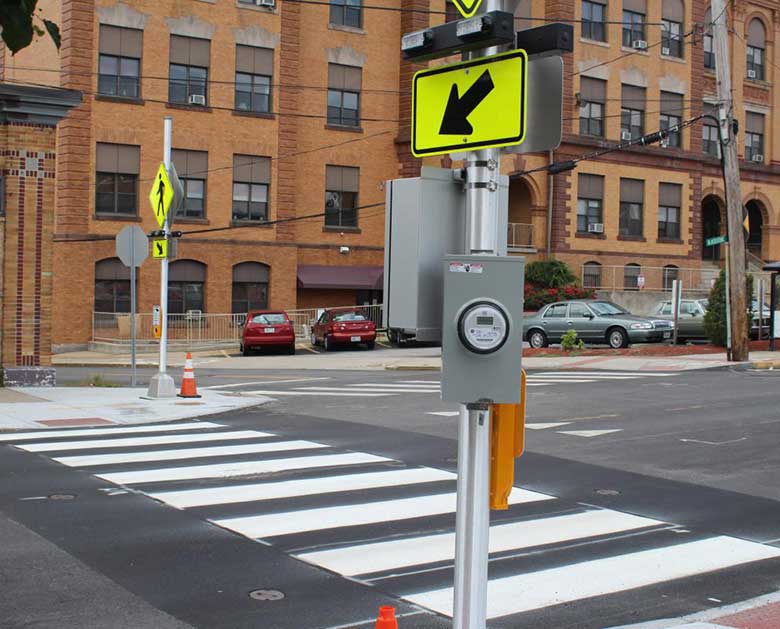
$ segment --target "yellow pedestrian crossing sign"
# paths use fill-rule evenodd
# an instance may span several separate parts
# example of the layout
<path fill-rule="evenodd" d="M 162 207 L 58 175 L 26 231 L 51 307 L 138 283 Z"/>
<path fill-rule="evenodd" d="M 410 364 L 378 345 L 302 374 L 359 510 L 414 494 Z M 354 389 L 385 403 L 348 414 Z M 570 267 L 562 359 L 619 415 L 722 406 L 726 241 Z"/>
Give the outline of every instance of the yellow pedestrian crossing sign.
<path fill-rule="evenodd" d="M 164 228 L 167 215 L 174 197 L 174 190 L 164 164 L 161 163 L 155 176 L 149 195 L 150 203 L 159 227 Z M 156 255 L 153 257 L 160 257 Z"/>
<path fill-rule="evenodd" d="M 482 0 L 452 0 L 454 4 L 460 13 L 464 18 L 468 18 L 474 15 L 479 8 L 481 4 Z"/>
<path fill-rule="evenodd" d="M 527 55 L 523 49 L 510 52 L 416 72 L 413 81 L 412 131 L 412 153 L 417 157 L 484 148 L 521 144 L 525 136 L 526 110 Z"/>
<path fill-rule="evenodd" d="M 153 258 L 163 259 L 168 257 L 168 239 L 154 239 L 153 242 Z"/>

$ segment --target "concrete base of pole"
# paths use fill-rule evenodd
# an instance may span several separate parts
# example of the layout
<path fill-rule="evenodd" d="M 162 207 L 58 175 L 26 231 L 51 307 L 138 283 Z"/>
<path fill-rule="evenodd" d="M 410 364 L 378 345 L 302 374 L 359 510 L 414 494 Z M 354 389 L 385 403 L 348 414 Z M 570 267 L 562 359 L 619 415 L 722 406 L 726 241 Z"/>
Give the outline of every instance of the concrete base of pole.
<path fill-rule="evenodd" d="M 176 397 L 175 383 L 173 378 L 166 373 L 158 373 L 153 376 L 150 381 L 147 393 L 143 398 L 148 399 L 171 398 Z"/>

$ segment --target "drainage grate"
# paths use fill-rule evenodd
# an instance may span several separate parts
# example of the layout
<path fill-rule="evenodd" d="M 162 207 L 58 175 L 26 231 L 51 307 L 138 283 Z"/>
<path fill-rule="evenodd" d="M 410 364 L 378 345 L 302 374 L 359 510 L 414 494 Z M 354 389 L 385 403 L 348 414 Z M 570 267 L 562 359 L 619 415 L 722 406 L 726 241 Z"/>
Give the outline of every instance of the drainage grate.
<path fill-rule="evenodd" d="M 265 589 L 260 589 L 249 592 L 249 595 L 251 599 L 262 601 L 275 601 L 280 600 L 285 598 L 285 594 L 279 590 Z"/>

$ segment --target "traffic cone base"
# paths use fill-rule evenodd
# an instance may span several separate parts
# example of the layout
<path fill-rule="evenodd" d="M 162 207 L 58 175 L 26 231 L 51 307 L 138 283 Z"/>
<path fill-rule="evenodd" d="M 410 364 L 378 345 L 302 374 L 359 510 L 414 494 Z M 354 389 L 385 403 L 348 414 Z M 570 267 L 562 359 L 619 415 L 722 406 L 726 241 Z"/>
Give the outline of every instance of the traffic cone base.
<path fill-rule="evenodd" d="M 182 379 L 180 392 L 177 397 L 188 398 L 198 398 L 203 397 L 197 393 L 196 383 L 194 373 L 191 353 L 187 352 L 185 360 L 185 365 Z"/>
<path fill-rule="evenodd" d="M 395 615 L 395 608 L 391 606 L 381 606 L 379 609 L 379 615 L 376 621 L 375 629 L 398 629 L 398 624 Z"/>

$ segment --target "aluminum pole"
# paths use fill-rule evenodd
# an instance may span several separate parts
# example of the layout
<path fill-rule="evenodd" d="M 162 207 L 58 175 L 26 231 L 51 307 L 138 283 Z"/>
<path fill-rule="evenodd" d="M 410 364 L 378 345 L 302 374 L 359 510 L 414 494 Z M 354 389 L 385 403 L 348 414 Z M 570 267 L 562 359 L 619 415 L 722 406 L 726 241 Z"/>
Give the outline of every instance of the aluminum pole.
<path fill-rule="evenodd" d="M 135 260 L 135 247 L 133 242 L 133 247 L 131 247 L 131 256 L 130 277 L 131 285 L 130 289 L 131 307 L 131 387 L 137 386 L 136 361 L 136 345 L 137 341 L 136 334 L 136 311 L 137 313 L 136 301 L 137 297 L 136 292 L 136 280 L 137 274 Z"/>

